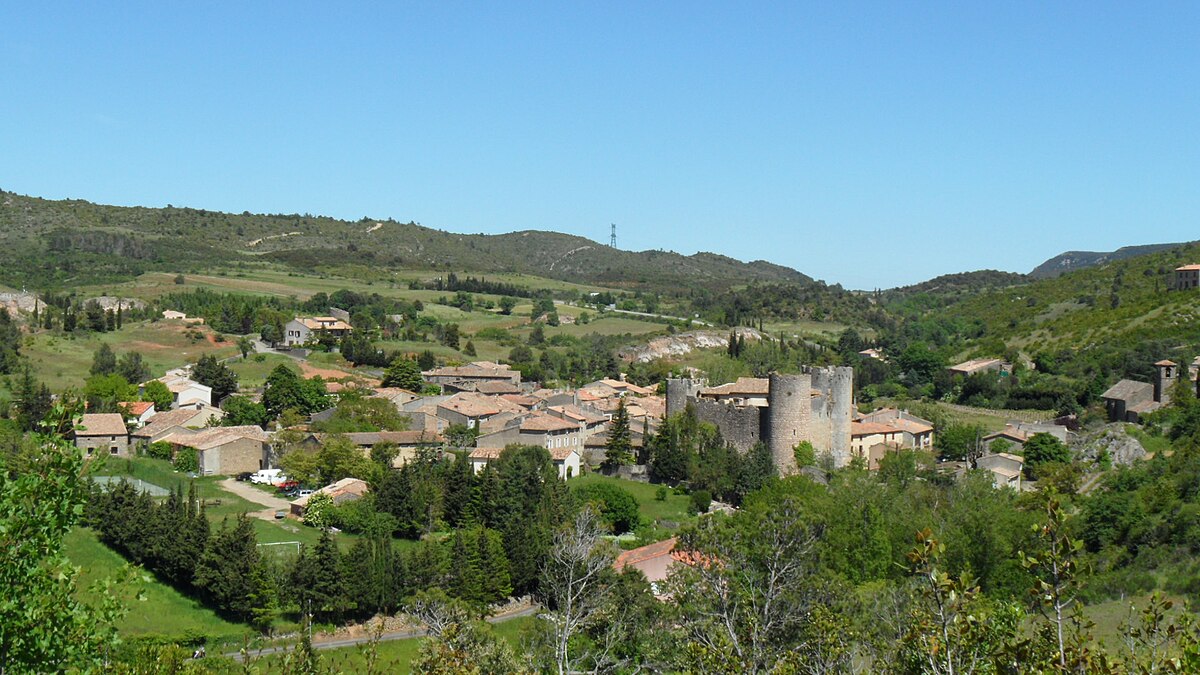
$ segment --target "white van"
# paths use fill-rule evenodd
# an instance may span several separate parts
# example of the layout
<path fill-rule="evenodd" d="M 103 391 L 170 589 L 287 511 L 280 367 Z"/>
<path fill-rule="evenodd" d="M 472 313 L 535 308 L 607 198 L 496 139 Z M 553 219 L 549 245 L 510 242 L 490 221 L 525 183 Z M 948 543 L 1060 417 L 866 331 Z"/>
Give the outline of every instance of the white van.
<path fill-rule="evenodd" d="M 262 469 L 251 475 L 249 480 L 254 483 L 259 484 L 269 484 L 274 485 L 286 481 L 287 477 L 283 473 L 281 469 Z"/>

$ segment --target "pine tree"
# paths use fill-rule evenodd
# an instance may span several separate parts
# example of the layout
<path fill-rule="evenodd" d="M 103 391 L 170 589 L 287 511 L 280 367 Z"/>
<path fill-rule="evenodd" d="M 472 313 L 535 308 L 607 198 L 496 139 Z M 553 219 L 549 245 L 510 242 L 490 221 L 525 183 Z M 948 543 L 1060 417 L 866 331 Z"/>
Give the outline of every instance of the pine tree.
<path fill-rule="evenodd" d="M 618 406 L 608 430 L 608 441 L 606 445 L 606 454 L 602 465 L 606 470 L 611 471 L 620 466 L 633 463 L 632 446 L 628 414 L 623 397 L 619 402 Z"/>
<path fill-rule="evenodd" d="M 305 547 L 292 570 L 292 582 L 300 602 L 301 611 L 320 621 L 337 620 L 349 607 L 343 574 L 341 556 L 331 535 L 326 529 L 314 547 Z"/>
<path fill-rule="evenodd" d="M 117 358 L 111 346 L 106 343 L 102 343 L 94 354 L 92 364 L 89 372 L 92 375 L 110 375 L 116 372 L 117 368 Z"/>

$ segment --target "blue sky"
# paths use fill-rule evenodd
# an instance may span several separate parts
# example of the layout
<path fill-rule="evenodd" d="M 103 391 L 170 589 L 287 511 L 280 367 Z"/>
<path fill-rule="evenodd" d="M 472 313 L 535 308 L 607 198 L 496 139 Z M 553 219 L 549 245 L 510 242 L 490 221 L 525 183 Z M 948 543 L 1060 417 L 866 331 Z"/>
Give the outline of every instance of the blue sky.
<path fill-rule="evenodd" d="M 0 6 L 0 188 L 25 194 L 129 205 L 183 205 L 216 210 L 388 217 L 461 233 L 548 228 L 606 241 L 610 223 L 617 222 L 621 249 L 712 250 L 746 260 L 767 259 L 852 288 L 890 287 L 956 271 L 990 268 L 1025 271 L 1059 251 L 1200 239 L 1200 4 L 1196 3 L 489 3 L 69 3 L 37 3 Z"/>

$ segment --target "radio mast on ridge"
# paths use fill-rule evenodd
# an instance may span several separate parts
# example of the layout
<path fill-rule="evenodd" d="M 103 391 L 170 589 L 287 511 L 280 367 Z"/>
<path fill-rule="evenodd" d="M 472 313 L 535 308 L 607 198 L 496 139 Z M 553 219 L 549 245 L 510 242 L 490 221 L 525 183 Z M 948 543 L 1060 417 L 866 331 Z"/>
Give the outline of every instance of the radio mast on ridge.
<path fill-rule="evenodd" d="M 611 224 L 610 247 L 612 248 L 616 248 L 617 242 L 617 226 L 613 223 Z"/>

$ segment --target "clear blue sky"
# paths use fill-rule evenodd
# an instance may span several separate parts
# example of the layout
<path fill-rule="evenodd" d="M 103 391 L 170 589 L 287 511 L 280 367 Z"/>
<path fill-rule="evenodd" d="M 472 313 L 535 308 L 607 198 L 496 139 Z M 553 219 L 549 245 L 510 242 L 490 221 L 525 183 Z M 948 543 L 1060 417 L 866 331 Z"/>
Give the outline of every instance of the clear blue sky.
<path fill-rule="evenodd" d="M 658 2 L 516 3 L 88 3 L 6 2 L 0 12 L 0 188 L 25 194 L 129 205 L 182 205 L 218 210 L 388 217 L 461 233 L 547 228 L 607 241 L 609 222 L 618 223 L 620 248 L 719 252 L 742 259 L 767 259 L 852 288 L 890 287 L 949 272 L 988 268 L 1024 271 L 1059 251 L 1200 239 L 1200 3 L 748 3 Z"/>

